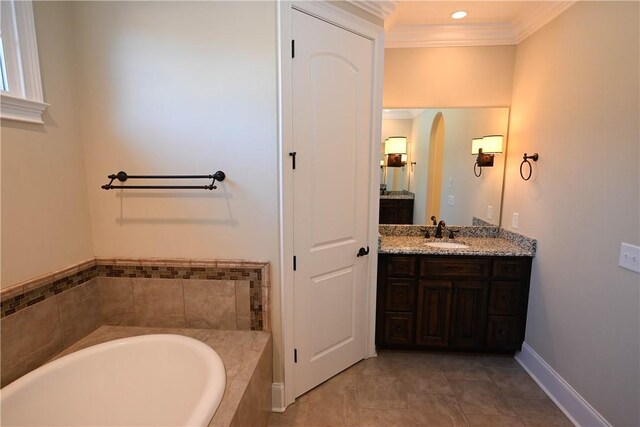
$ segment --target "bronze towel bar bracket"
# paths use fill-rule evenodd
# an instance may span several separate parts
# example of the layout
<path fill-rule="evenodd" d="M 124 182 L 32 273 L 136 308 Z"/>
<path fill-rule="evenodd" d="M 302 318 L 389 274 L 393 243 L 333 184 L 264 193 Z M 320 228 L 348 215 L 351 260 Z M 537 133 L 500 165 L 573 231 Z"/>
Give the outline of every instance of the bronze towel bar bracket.
<path fill-rule="evenodd" d="M 109 183 L 101 186 L 101 188 L 105 190 L 116 189 L 197 189 L 210 190 L 217 189 L 215 183 L 216 181 L 220 182 L 224 180 L 226 176 L 224 172 L 218 171 L 213 174 L 205 175 L 128 175 L 125 171 L 121 171 L 116 174 L 108 175 Z M 113 185 L 113 183 L 116 179 L 122 183 L 123 183 L 130 179 L 210 179 L 213 181 L 208 185 L 150 185 Z"/>

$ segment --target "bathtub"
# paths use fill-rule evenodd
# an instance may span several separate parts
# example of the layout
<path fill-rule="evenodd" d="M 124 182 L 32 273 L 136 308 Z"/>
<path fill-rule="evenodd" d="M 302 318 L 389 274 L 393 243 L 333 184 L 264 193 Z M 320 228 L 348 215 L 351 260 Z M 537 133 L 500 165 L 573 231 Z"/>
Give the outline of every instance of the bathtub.
<path fill-rule="evenodd" d="M 207 426 L 223 396 L 226 380 L 223 362 L 217 353 L 204 343 L 188 337 L 177 335 L 160 334 L 138 336 L 110 341 L 75 352 L 42 366 L 0 390 L 0 425 L 6 426 Z"/>

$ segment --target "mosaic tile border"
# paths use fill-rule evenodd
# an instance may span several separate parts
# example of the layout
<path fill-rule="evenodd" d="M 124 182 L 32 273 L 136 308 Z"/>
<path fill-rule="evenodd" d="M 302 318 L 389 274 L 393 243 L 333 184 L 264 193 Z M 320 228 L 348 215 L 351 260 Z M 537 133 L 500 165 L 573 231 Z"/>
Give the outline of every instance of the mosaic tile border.
<path fill-rule="evenodd" d="M 0 318 L 3 318 L 98 277 L 118 277 L 141 278 L 221 280 L 240 280 L 249 281 L 250 291 L 251 330 L 270 331 L 269 274 L 269 263 L 240 261 L 201 261 L 177 260 L 115 259 L 97 258 L 7 288 L 1 292 Z"/>

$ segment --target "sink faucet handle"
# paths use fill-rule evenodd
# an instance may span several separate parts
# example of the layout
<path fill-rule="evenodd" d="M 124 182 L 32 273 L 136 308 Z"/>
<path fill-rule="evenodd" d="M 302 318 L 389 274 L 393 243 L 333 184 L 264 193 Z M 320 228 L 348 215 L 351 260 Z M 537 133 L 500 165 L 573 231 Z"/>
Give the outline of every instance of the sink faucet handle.
<path fill-rule="evenodd" d="M 449 232 L 449 239 L 453 239 L 455 238 L 454 233 L 454 231 L 450 229 Z"/>
<path fill-rule="evenodd" d="M 430 234 L 428 228 L 425 233 L 424 237 L 428 239 L 429 237 L 430 239 Z"/>

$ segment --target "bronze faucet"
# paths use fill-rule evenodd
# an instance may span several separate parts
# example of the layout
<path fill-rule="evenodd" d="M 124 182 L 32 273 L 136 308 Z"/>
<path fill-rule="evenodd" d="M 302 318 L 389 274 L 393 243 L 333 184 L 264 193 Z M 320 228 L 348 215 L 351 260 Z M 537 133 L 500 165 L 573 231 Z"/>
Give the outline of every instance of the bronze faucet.
<path fill-rule="evenodd" d="M 442 219 L 438 224 L 437 227 L 434 237 L 437 238 L 443 238 L 442 231 L 446 224 Z"/>

